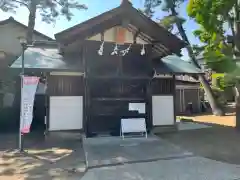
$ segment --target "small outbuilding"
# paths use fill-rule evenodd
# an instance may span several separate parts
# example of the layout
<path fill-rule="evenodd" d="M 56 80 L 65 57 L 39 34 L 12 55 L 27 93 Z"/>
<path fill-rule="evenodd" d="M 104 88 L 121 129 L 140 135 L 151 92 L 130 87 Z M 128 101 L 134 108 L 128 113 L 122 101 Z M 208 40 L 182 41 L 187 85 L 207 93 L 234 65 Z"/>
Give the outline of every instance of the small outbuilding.
<path fill-rule="evenodd" d="M 184 115 L 189 114 L 200 113 L 202 109 L 201 106 L 201 101 L 203 98 L 203 91 L 200 87 L 200 82 L 196 80 L 191 78 L 190 76 L 186 76 L 182 77 L 183 76 L 177 76 L 176 79 L 176 111 L 177 115 Z"/>

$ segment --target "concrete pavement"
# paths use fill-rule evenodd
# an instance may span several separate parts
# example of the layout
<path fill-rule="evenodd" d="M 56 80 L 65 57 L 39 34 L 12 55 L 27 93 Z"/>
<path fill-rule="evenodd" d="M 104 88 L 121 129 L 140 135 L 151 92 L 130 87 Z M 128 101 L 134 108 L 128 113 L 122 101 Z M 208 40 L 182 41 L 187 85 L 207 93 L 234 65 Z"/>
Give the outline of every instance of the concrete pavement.
<path fill-rule="evenodd" d="M 189 157 L 185 158 L 166 160 L 162 160 L 151 162 L 140 163 L 132 164 L 128 164 L 117 166 L 97 168 L 91 169 L 83 176 L 82 180 L 144 180 L 236 180 L 240 179 L 240 166 L 227 164 L 212 160 L 200 157 Z"/>
<path fill-rule="evenodd" d="M 83 145 L 87 159 L 88 170 L 81 180 L 158 180 L 232 180 L 240 180 L 240 166 L 220 162 L 197 156 L 180 148 L 179 147 L 153 135 L 151 135 L 148 139 L 142 138 L 131 138 L 123 140 L 118 137 L 102 137 L 86 139 L 83 140 Z"/>
<path fill-rule="evenodd" d="M 153 135 L 150 135 L 147 139 L 142 137 L 138 138 L 127 138 L 123 140 L 119 137 L 108 137 L 88 138 L 83 139 L 83 145 L 86 157 L 87 164 L 89 168 L 118 165 L 121 164 L 128 164 L 140 162 L 157 161 L 155 160 L 168 159 L 179 158 L 189 156 L 193 155 L 192 154 L 168 142 Z"/>

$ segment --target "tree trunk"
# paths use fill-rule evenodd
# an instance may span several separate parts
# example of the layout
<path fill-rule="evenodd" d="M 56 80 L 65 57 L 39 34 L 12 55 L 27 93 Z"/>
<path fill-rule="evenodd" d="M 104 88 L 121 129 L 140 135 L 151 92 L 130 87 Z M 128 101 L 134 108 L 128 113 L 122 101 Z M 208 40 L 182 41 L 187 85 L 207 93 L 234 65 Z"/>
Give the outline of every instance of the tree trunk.
<path fill-rule="evenodd" d="M 27 42 L 28 44 L 32 44 L 33 39 L 33 35 L 35 26 L 36 13 L 37 7 L 36 0 L 31 0 L 29 7 L 29 11 L 31 12 L 29 12 L 28 27 L 26 36 Z"/>
<path fill-rule="evenodd" d="M 238 0 L 234 7 L 234 16 L 235 14 L 234 21 L 234 29 L 235 33 L 234 34 L 232 34 L 236 36 L 233 36 L 234 42 L 234 46 L 235 58 L 239 59 L 240 55 L 240 25 L 239 20 L 240 22 L 240 13 L 239 9 L 240 5 L 240 0 Z M 235 99 L 236 107 L 236 127 L 239 131 L 240 129 L 240 97 L 239 92 L 240 89 L 239 84 L 237 79 L 236 88 L 236 95 Z"/>
<path fill-rule="evenodd" d="M 238 59 L 240 55 L 240 22 L 239 24 L 240 18 L 240 14 L 239 10 L 240 4 L 240 0 L 238 0 L 236 5 L 234 7 L 234 16 L 235 14 L 234 21 L 234 30 L 235 32 L 233 34 L 234 47 L 235 53 L 235 55 Z"/>
<path fill-rule="evenodd" d="M 213 113 L 215 115 L 221 116 L 224 115 L 223 109 L 221 109 L 218 103 L 215 98 L 212 90 L 209 84 L 204 75 L 200 74 L 199 77 L 199 79 L 203 87 L 208 99 L 210 105 Z M 201 68 L 196 59 L 189 41 L 184 29 L 181 22 L 177 21 L 176 24 L 179 32 L 182 38 L 188 45 L 187 48 L 186 46 L 189 55 L 191 59 L 195 66 L 201 69 Z M 176 11 L 174 6 L 172 9 L 171 7 L 171 12 L 173 16 L 178 16 L 177 12 Z"/>

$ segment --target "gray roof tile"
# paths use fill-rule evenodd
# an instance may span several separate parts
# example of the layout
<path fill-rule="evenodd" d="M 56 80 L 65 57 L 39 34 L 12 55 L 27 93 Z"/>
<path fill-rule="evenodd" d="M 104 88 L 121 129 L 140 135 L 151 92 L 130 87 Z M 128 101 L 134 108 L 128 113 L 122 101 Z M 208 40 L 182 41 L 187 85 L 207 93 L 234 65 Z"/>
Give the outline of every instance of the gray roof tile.
<path fill-rule="evenodd" d="M 77 71 L 82 70 L 82 65 L 81 67 L 80 61 L 73 61 L 74 57 L 64 57 L 58 53 L 58 49 L 54 47 L 31 47 L 26 50 L 24 55 L 25 61 L 24 65 L 26 69 L 43 69 L 47 71 L 48 70 L 69 70 L 73 71 L 75 70 Z M 11 68 L 20 69 L 22 66 L 22 56 L 20 56 L 17 60 L 16 59 L 10 67 Z"/>

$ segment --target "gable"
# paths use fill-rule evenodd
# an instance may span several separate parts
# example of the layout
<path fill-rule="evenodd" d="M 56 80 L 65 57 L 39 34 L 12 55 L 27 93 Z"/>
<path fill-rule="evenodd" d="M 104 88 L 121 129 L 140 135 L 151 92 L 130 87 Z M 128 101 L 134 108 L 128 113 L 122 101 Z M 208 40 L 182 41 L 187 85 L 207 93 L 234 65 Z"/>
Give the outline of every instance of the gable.
<path fill-rule="evenodd" d="M 61 43 L 64 47 L 75 43 L 81 41 L 91 38 L 99 38 L 99 34 L 103 33 L 106 34 L 106 31 L 114 27 L 122 26 L 135 35 L 149 44 L 152 44 L 154 49 L 161 57 L 166 56 L 170 54 L 180 54 L 181 50 L 186 44 L 181 40 L 153 21 L 147 17 L 139 11 L 130 5 L 123 5 L 123 4 L 118 7 L 109 11 L 98 16 L 66 30 L 55 35 L 56 40 Z"/>
<path fill-rule="evenodd" d="M 127 29 L 120 26 L 117 26 L 106 30 L 103 35 L 104 37 L 104 41 L 107 42 L 117 42 L 121 44 L 118 39 L 118 34 L 120 28 L 121 30 L 125 32 L 121 35 L 124 37 L 121 37 L 124 42 L 122 43 L 133 43 L 134 35 L 135 34 L 131 32 Z M 95 35 L 86 39 L 87 40 L 101 41 L 102 34 L 100 33 L 99 33 Z M 146 44 L 148 43 L 139 37 L 136 38 L 136 43 L 139 44 Z"/>
<path fill-rule="evenodd" d="M 0 43 L 0 51 L 2 51 L 6 53 L 11 55 L 18 56 L 21 52 L 21 46 L 18 38 L 20 37 L 24 37 L 26 35 L 27 29 L 24 25 L 12 19 L 8 19 L 1 22 L 0 23 L 0 42 L 4 42 L 5 43 Z M 51 38 L 44 35 L 38 32 L 34 32 L 33 37 L 34 40 L 39 41 L 45 41 L 52 40 Z"/>

